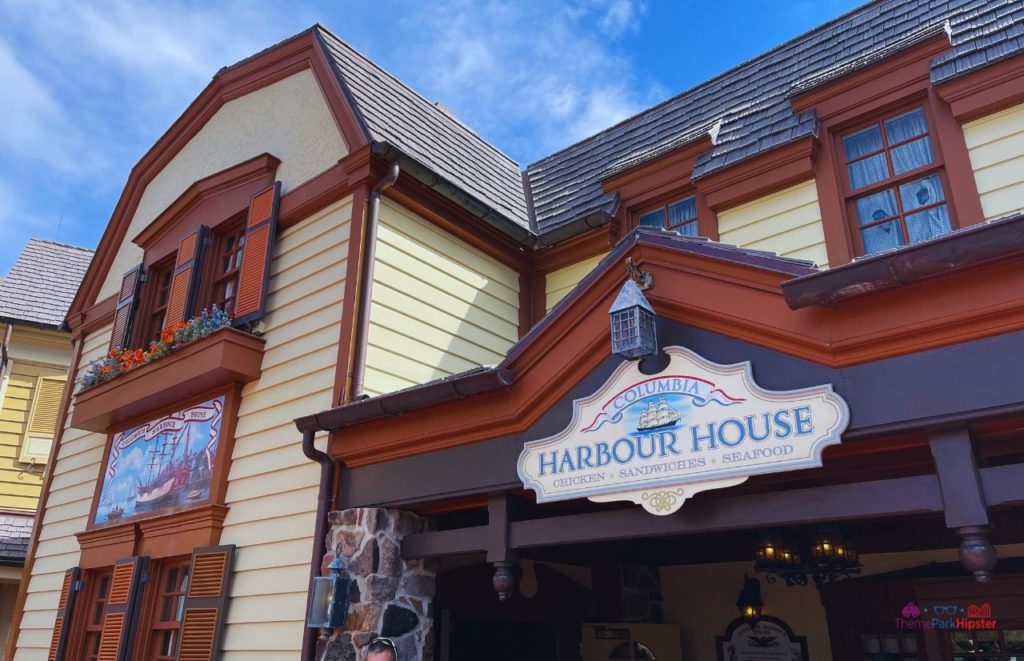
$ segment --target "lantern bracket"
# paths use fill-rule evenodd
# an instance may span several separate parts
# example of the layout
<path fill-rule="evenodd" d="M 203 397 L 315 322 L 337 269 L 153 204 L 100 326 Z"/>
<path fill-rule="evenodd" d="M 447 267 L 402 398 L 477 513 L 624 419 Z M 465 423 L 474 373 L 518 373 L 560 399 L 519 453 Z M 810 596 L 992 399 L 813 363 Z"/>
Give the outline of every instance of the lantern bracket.
<path fill-rule="evenodd" d="M 650 272 L 644 271 L 637 267 L 632 257 L 627 257 L 625 262 L 628 276 L 631 279 L 637 284 L 641 291 L 645 291 L 649 289 L 653 286 L 653 276 Z"/>

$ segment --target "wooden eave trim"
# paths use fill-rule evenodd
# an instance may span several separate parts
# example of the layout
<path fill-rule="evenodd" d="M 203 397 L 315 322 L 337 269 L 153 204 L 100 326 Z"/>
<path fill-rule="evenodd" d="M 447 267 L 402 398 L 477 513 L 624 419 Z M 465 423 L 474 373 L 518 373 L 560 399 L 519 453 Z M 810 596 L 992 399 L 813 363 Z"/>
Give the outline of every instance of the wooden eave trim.
<path fill-rule="evenodd" d="M 264 153 L 195 182 L 131 241 L 145 250 L 158 240 L 169 228 L 186 217 L 204 201 L 211 199 L 224 192 L 245 183 L 256 180 L 272 179 L 280 163 L 280 159 L 268 153 Z"/>
<path fill-rule="evenodd" d="M 520 272 L 529 268 L 530 255 L 526 248 L 515 242 L 477 217 L 467 212 L 437 193 L 420 184 L 416 180 L 400 175 L 398 181 L 384 192 L 384 197 L 392 200 L 451 235 L 459 239 L 508 267 Z"/>
<path fill-rule="evenodd" d="M 346 155 L 335 165 L 293 189 L 281 197 L 278 223 L 280 231 L 291 227 L 346 196 L 351 195 L 375 175 L 371 167 L 371 147 L 367 145 Z"/>
<path fill-rule="evenodd" d="M 531 269 L 539 272 L 543 275 L 608 252 L 613 248 L 609 231 L 607 227 L 597 227 L 550 247 L 539 249 L 533 253 Z"/>
<path fill-rule="evenodd" d="M 1024 54 L 1008 58 L 986 67 L 938 84 L 935 89 L 939 97 L 949 104 L 953 115 L 960 123 L 965 123 L 1006 109 L 1024 102 Z"/>
<path fill-rule="evenodd" d="M 771 150 L 699 179 L 695 183 L 697 191 L 703 194 L 708 207 L 717 213 L 723 209 L 730 208 L 814 178 L 816 170 L 819 145 L 817 138 L 807 137 L 779 148 Z"/>
<path fill-rule="evenodd" d="M 74 315 L 67 318 L 67 323 L 74 338 L 78 339 L 94 332 L 104 326 L 112 323 L 117 303 L 117 294 L 115 293 L 100 301 L 94 305 Z"/>
<path fill-rule="evenodd" d="M 76 314 L 95 300 L 146 188 L 153 179 L 199 131 L 212 116 L 226 103 L 306 69 L 312 70 L 351 153 L 364 147 L 368 142 L 361 126 L 354 126 L 351 117 L 355 110 L 348 107 L 332 69 L 327 65 L 322 51 L 318 50 L 314 27 L 291 39 L 251 58 L 218 72 L 207 86 L 132 169 L 109 222 L 102 236 L 93 259 L 69 311 L 69 316 Z"/>
<path fill-rule="evenodd" d="M 1024 258 L 981 265 L 965 278 L 962 273 L 868 296 L 837 309 L 790 310 L 779 285 L 788 276 L 763 269 L 678 252 L 662 246 L 643 244 L 628 250 L 640 267 L 654 274 L 655 286 L 646 293 L 660 316 L 832 368 L 846 367 L 1024 329 L 1024 302 L 1017 293 L 1024 284 Z M 332 436 L 331 455 L 353 467 L 523 432 L 569 392 L 576 382 L 610 356 L 606 311 L 622 282 L 618 268 L 607 268 L 565 306 L 555 310 L 538 333 L 507 365 L 518 377 L 509 388 L 348 426 Z M 989 292 L 988 300 L 980 299 L 978 291 Z"/>
<path fill-rule="evenodd" d="M 633 167 L 614 174 L 601 181 L 602 190 L 607 193 L 621 189 L 628 185 L 650 177 L 662 170 L 696 158 L 701 154 L 713 148 L 713 143 L 708 135 L 647 161 L 642 162 Z"/>
<path fill-rule="evenodd" d="M 795 113 L 812 108 L 817 110 L 819 121 L 831 113 L 821 110 L 832 100 L 846 93 L 866 86 L 881 91 L 887 86 L 879 84 L 879 80 L 897 72 L 912 70 L 915 77 L 922 74 L 927 79 L 930 74 L 930 62 L 933 57 L 951 48 L 949 38 L 943 31 L 903 51 L 884 58 L 831 81 L 825 82 L 807 91 L 793 96 L 790 101 Z"/>

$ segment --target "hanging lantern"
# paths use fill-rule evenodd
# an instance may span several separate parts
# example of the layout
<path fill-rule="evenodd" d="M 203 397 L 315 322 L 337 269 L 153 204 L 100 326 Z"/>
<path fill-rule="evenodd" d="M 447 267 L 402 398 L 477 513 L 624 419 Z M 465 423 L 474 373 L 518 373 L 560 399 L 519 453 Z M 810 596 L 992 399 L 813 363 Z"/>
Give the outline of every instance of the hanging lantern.
<path fill-rule="evenodd" d="M 764 606 L 761 594 L 761 588 L 759 580 L 755 578 L 751 578 L 745 575 L 743 585 L 736 604 L 742 618 L 751 624 L 755 623 L 761 616 Z"/>
<path fill-rule="evenodd" d="M 633 279 L 628 279 L 623 286 L 609 311 L 610 317 L 612 352 L 626 359 L 632 360 L 657 354 L 658 349 L 655 324 L 656 317 L 655 312 L 638 285 Z"/>

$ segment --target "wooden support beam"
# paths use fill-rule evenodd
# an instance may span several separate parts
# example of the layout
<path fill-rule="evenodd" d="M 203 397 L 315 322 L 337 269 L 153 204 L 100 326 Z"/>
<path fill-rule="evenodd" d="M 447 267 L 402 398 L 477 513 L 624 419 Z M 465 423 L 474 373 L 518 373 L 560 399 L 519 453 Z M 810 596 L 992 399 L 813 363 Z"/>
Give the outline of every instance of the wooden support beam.
<path fill-rule="evenodd" d="M 508 522 L 508 548 L 514 550 L 557 545 L 727 531 L 843 520 L 853 520 L 943 512 L 943 502 L 938 477 L 932 474 L 884 480 L 688 502 L 677 514 L 664 517 L 649 516 L 636 508 Z M 427 557 L 491 551 L 491 526 L 477 526 L 457 530 L 423 533 L 406 537 L 401 550 L 405 558 Z M 1024 502 L 1024 463 L 982 469 L 978 473 L 990 507 Z"/>
<path fill-rule="evenodd" d="M 509 544 L 509 500 L 507 494 L 490 495 L 488 501 L 487 551 L 487 562 L 491 563 L 511 561 L 512 553 Z"/>
<path fill-rule="evenodd" d="M 968 428 L 964 425 L 952 428 L 929 432 L 929 444 L 934 461 L 944 508 L 947 526 L 954 529 L 966 526 L 986 526 L 990 524 L 981 477 L 977 465 Z"/>
<path fill-rule="evenodd" d="M 985 490 L 976 460 L 969 430 L 965 424 L 957 427 L 931 431 L 929 435 L 929 446 L 934 459 L 942 497 L 946 524 L 961 537 L 960 559 L 965 568 L 972 573 L 978 582 L 988 582 L 997 561 L 997 554 L 989 539 L 989 518 Z"/>

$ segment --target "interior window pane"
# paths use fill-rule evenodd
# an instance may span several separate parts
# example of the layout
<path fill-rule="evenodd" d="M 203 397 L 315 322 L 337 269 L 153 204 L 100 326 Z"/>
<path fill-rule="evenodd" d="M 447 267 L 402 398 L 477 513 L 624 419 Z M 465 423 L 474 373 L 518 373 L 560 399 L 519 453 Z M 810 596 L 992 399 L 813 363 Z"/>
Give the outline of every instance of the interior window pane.
<path fill-rule="evenodd" d="M 855 203 L 859 220 L 862 225 L 896 216 L 898 212 L 894 189 L 887 189 L 877 193 L 857 199 Z"/>
<path fill-rule="evenodd" d="M 865 254 L 871 254 L 898 247 L 904 244 L 898 221 L 895 220 L 861 230 Z"/>
<path fill-rule="evenodd" d="M 891 149 L 891 154 L 894 171 L 896 175 L 927 165 L 934 160 L 929 137 L 924 137 Z"/>
<path fill-rule="evenodd" d="M 863 651 L 869 653 L 877 653 L 881 651 L 881 647 L 879 637 L 872 635 L 862 636 L 863 646 Z"/>
<path fill-rule="evenodd" d="M 852 188 L 858 189 L 870 184 L 883 180 L 889 177 L 889 171 L 887 162 L 884 154 L 876 154 L 876 155 L 848 165 L 849 174 Z"/>
<path fill-rule="evenodd" d="M 950 219 L 946 205 L 941 205 L 916 214 L 908 215 L 906 219 L 911 242 L 916 242 L 933 238 L 947 234 L 951 231 Z"/>
<path fill-rule="evenodd" d="M 674 228 L 677 233 L 683 236 L 698 236 L 698 225 L 697 221 L 691 221 L 675 228 Z"/>
<path fill-rule="evenodd" d="M 885 121 L 885 129 L 887 138 L 889 143 L 893 144 L 905 141 L 915 136 L 922 135 L 927 132 L 927 125 L 924 113 L 922 109 L 917 109 Z"/>
<path fill-rule="evenodd" d="M 918 651 L 918 644 L 917 637 L 913 635 L 903 635 L 901 641 L 902 652 L 914 653 Z"/>
<path fill-rule="evenodd" d="M 695 219 L 697 216 L 695 197 L 689 197 L 672 204 L 668 206 L 669 220 L 669 226 L 673 227 L 686 221 Z"/>
<path fill-rule="evenodd" d="M 903 205 L 904 211 L 908 212 L 924 206 L 945 200 L 940 177 L 936 174 L 900 185 L 900 198 Z"/>
<path fill-rule="evenodd" d="M 973 642 L 968 632 L 963 632 L 957 631 L 955 632 L 951 632 L 950 637 L 952 647 L 954 652 L 971 652 L 974 650 L 973 646 Z"/>
<path fill-rule="evenodd" d="M 1010 652 L 1024 652 L 1024 630 L 1005 630 L 1003 633 L 1006 650 Z"/>
<path fill-rule="evenodd" d="M 855 160 L 865 155 L 882 149 L 882 142 L 880 130 L 878 126 L 873 126 L 843 138 L 844 152 L 845 150 L 847 160 Z"/>
<path fill-rule="evenodd" d="M 639 220 L 639 226 L 658 227 L 664 227 L 664 212 L 661 208 L 657 210 L 640 215 Z"/>

